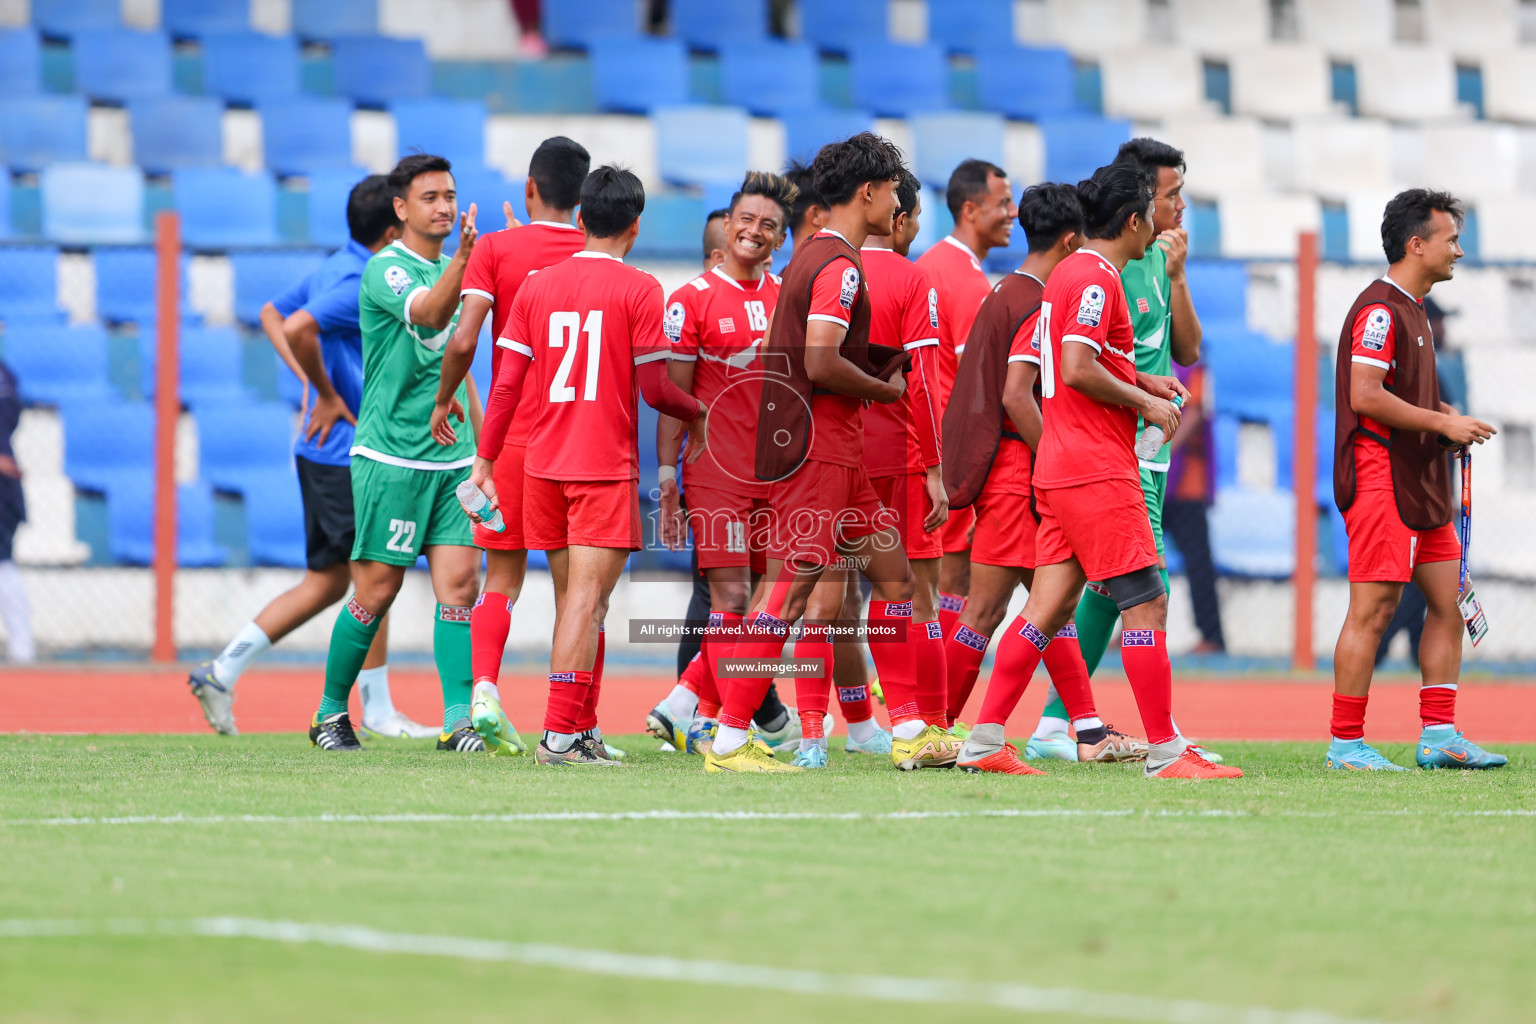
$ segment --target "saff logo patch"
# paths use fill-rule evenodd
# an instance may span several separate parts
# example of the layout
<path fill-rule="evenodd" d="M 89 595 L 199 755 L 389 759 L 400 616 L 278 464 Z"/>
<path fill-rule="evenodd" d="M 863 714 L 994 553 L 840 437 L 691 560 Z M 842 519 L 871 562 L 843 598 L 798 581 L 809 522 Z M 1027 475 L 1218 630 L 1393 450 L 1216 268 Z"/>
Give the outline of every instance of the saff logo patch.
<path fill-rule="evenodd" d="M 855 267 L 849 266 L 843 271 L 839 301 L 842 308 L 851 310 L 853 304 L 857 297 L 860 285 L 860 276 L 858 271 Z"/>
<path fill-rule="evenodd" d="M 674 302 L 668 307 L 663 323 L 664 332 L 670 341 L 674 344 L 680 343 L 685 316 L 684 306 L 679 302 Z"/>
<path fill-rule="evenodd" d="M 1391 314 L 1385 307 L 1378 307 L 1373 309 L 1368 313 L 1362 335 L 1362 347 L 1374 351 L 1383 351 L 1391 328 Z"/>
<path fill-rule="evenodd" d="M 935 288 L 930 288 L 928 295 L 928 302 L 930 326 L 934 329 L 939 329 L 939 323 L 938 296 Z"/>
<path fill-rule="evenodd" d="M 1091 327 L 1097 327 L 1101 320 L 1106 297 L 1103 287 L 1095 284 L 1085 289 L 1081 297 L 1076 319 L 1078 323 Z"/>
<path fill-rule="evenodd" d="M 409 274 L 402 268 L 396 265 L 390 265 L 384 272 L 384 280 L 386 284 L 396 296 L 403 295 L 410 285 L 411 281 Z"/>

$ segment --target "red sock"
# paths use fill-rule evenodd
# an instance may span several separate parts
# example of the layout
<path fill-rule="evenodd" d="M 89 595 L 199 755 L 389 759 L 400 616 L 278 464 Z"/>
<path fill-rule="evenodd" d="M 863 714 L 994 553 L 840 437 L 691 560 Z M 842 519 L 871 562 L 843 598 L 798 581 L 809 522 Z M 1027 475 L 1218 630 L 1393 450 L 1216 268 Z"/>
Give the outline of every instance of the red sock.
<path fill-rule="evenodd" d="M 704 660 L 701 652 L 695 654 L 684 669 L 678 680 L 678 684 L 697 696 L 700 691 L 700 680 L 704 670 Z"/>
<path fill-rule="evenodd" d="M 1122 633 L 1122 663 L 1129 680 L 1149 743 L 1167 743 L 1177 735 L 1171 717 L 1171 666 L 1166 648 L 1166 633 L 1160 630 L 1124 629 Z"/>
<path fill-rule="evenodd" d="M 794 648 L 794 659 L 822 659 L 822 673 L 818 676 L 796 676 L 794 681 L 797 708 L 804 737 L 810 739 L 824 739 L 824 718 L 830 704 L 830 686 L 834 661 L 834 652 L 828 625 L 804 626 Z"/>
<path fill-rule="evenodd" d="M 1420 691 L 1420 715 L 1422 724 L 1425 728 L 1442 725 L 1454 725 L 1454 714 L 1457 691 L 1457 684 L 1423 686 Z"/>
<path fill-rule="evenodd" d="M 578 719 L 578 731 L 586 731 L 596 728 L 598 724 L 597 708 L 602 682 L 605 657 L 605 632 L 600 625 L 598 636 L 596 658 L 592 675 L 592 681 L 583 704 L 582 714 Z"/>
<path fill-rule="evenodd" d="M 957 622 L 948 632 L 948 638 L 945 642 L 946 672 L 948 693 L 946 713 L 950 723 L 958 720 L 973 689 L 989 643 L 990 638 Z"/>
<path fill-rule="evenodd" d="M 978 723 L 1004 725 L 1022 697 L 1050 641 L 1042 631 L 1019 615 L 1008 626 L 1000 641 Z"/>
<path fill-rule="evenodd" d="M 1333 697 L 1332 719 L 1330 725 L 1330 733 L 1333 738 L 1347 740 L 1362 740 L 1364 733 L 1364 725 L 1368 695 L 1360 696 L 1348 696 L 1335 693 Z"/>
<path fill-rule="evenodd" d="M 892 726 L 922 718 L 917 701 L 915 646 L 910 640 L 913 602 L 886 602 L 872 599 L 867 616 L 869 647 L 886 699 Z"/>
<path fill-rule="evenodd" d="M 697 677 L 699 702 L 698 716 L 708 719 L 718 719 L 721 712 L 721 691 L 717 671 L 718 659 L 731 656 L 735 645 L 738 641 L 743 616 L 733 612 L 717 612 L 711 611 L 701 649 L 701 675 Z"/>
<path fill-rule="evenodd" d="M 790 626 L 775 615 L 765 611 L 759 611 L 750 625 L 744 626 L 745 634 L 728 656 L 735 659 L 761 660 L 778 658 L 782 653 Z M 744 730 L 749 728 L 753 715 L 760 706 L 772 680 L 771 676 L 759 676 L 731 678 L 723 695 L 723 702 L 718 719 L 720 724 Z"/>
<path fill-rule="evenodd" d="M 1066 708 L 1070 719 L 1075 720 L 1097 717 L 1089 676 L 1081 650 L 1075 624 L 1068 623 L 1057 633 L 1044 653 L 1043 661 L 1054 685 Z"/>
<path fill-rule="evenodd" d="M 579 723 L 592 681 L 592 672 L 551 672 L 548 677 L 550 691 L 544 723 L 544 731 L 564 734 L 574 734 L 583 731 Z"/>
<path fill-rule="evenodd" d="M 470 627 L 472 676 L 476 682 L 484 679 L 496 682 L 510 629 L 512 602 L 500 593 L 487 592 L 480 595 L 471 611 Z"/>
<path fill-rule="evenodd" d="M 845 720 L 850 723 L 868 721 L 874 717 L 874 708 L 867 679 L 867 668 L 863 660 L 863 651 L 857 641 L 841 640 L 833 643 L 833 670 L 832 681 L 837 694 L 840 710 Z"/>
<path fill-rule="evenodd" d="M 938 618 L 946 637 L 953 635 L 960 615 L 965 605 L 967 599 L 963 596 L 949 594 L 940 592 L 939 597 Z"/>
<path fill-rule="evenodd" d="M 949 723 L 947 712 L 948 693 L 946 657 L 943 628 L 940 622 L 936 620 L 913 626 L 916 698 L 922 718 L 928 724 L 947 730 Z"/>

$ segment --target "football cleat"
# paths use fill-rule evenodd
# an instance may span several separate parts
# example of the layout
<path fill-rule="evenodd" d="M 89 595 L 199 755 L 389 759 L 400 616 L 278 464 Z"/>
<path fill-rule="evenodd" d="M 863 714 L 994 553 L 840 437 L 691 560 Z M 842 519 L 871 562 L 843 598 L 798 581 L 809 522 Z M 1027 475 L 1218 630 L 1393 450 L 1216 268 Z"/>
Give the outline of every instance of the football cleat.
<path fill-rule="evenodd" d="M 371 722 L 365 717 L 360 727 L 363 731 L 381 738 L 394 739 L 428 739 L 439 735 L 439 729 L 413 721 L 396 709 L 387 717 Z"/>
<path fill-rule="evenodd" d="M 1224 757 L 1220 754 L 1209 749 L 1198 743 L 1189 743 L 1190 746 L 1194 747 L 1201 757 L 1214 764 L 1220 764 L 1224 763 Z"/>
<path fill-rule="evenodd" d="M 651 709 L 647 715 L 645 728 L 647 733 L 667 744 L 675 751 L 691 753 L 688 743 L 688 727 L 690 723 L 677 718 L 672 710 L 669 702 L 664 699 Z"/>
<path fill-rule="evenodd" d="M 906 739 L 893 736 L 891 755 L 893 763 L 902 770 L 914 770 L 933 767 L 944 768 L 954 767 L 962 742 L 948 731 L 935 726 L 928 726 L 914 738 Z"/>
<path fill-rule="evenodd" d="M 1179 756 L 1154 769 L 1150 765 L 1145 768 L 1146 778 L 1194 780 L 1240 778 L 1243 774 L 1242 770 L 1235 767 L 1214 764 L 1202 757 L 1196 747 L 1191 746 L 1186 748 Z"/>
<path fill-rule="evenodd" d="M 327 752 L 354 752 L 363 750 L 353 729 L 348 712 L 340 712 L 328 716 L 322 720 L 318 713 L 314 716 L 309 732 L 309 737 L 313 745 Z"/>
<path fill-rule="evenodd" d="M 869 688 L 870 696 L 878 702 L 881 706 L 885 706 L 886 700 L 882 685 L 877 677 L 869 680 Z"/>
<path fill-rule="evenodd" d="M 1150 748 L 1145 740 L 1123 733 L 1106 723 L 1104 727 L 1106 735 L 1104 739 L 1095 744 L 1078 741 L 1078 760 L 1085 762 L 1112 762 L 1145 760 Z"/>
<path fill-rule="evenodd" d="M 559 767 L 565 766 L 576 767 L 623 767 L 619 762 L 603 756 L 595 745 L 585 736 L 579 736 L 567 750 L 557 752 L 548 748 L 542 740 L 535 749 L 535 762 L 540 765 Z"/>
<path fill-rule="evenodd" d="M 718 727 L 718 720 L 709 718 L 696 717 L 689 723 L 686 734 L 686 752 L 691 753 L 706 754 L 711 747 Z"/>
<path fill-rule="evenodd" d="M 481 739 L 486 750 L 493 756 L 516 756 L 528 753 L 528 746 L 515 729 L 505 713 L 500 700 L 486 693 L 475 697 L 471 707 L 471 727 Z"/>
<path fill-rule="evenodd" d="M 469 752 L 481 752 L 487 749 L 484 741 L 465 719 L 460 719 L 452 731 L 440 733 L 436 747 L 440 751 Z"/>
<path fill-rule="evenodd" d="M 791 763 L 802 768 L 825 768 L 828 763 L 828 751 L 818 743 L 809 747 L 801 749 Z"/>
<path fill-rule="evenodd" d="M 238 735 L 232 711 L 234 696 L 233 688 L 219 683 L 213 670 L 213 661 L 207 661 L 194 668 L 189 675 L 188 683 L 192 694 L 199 702 L 207 722 L 219 735 Z"/>
<path fill-rule="evenodd" d="M 805 770 L 798 766 L 777 761 L 762 743 L 750 741 L 728 754 L 716 755 L 712 748 L 704 753 L 704 771 L 709 772 L 764 773 L 798 772 Z"/>
<path fill-rule="evenodd" d="M 866 754 L 887 755 L 891 753 L 893 742 L 892 734 L 888 731 L 877 727 L 876 731 L 868 740 L 861 743 L 853 739 L 851 735 L 845 740 L 845 752 L 852 754 Z"/>
<path fill-rule="evenodd" d="M 1342 742 L 1335 740 L 1330 745 L 1325 758 L 1326 768 L 1333 769 L 1367 771 L 1407 771 L 1408 769 L 1396 764 L 1360 740 Z"/>
<path fill-rule="evenodd" d="M 1469 740 L 1458 731 L 1451 738 L 1438 743 L 1421 740 L 1416 748 L 1415 761 L 1419 767 L 1427 769 L 1441 768 L 1482 769 L 1499 767 L 1507 764 L 1507 756 L 1487 751 Z"/>
<path fill-rule="evenodd" d="M 965 723 L 957 720 L 952 722 L 948 730 L 949 735 L 963 743 L 966 740 L 971 736 L 972 728 Z"/>
<path fill-rule="evenodd" d="M 1020 759 L 1015 745 L 1007 743 L 997 751 L 979 758 L 968 760 L 958 757 L 955 765 L 963 771 L 970 773 L 994 773 L 1016 775 L 1046 775 L 1047 773 L 1029 765 Z"/>
<path fill-rule="evenodd" d="M 772 751 L 793 750 L 798 749 L 799 740 L 804 736 L 797 709 L 791 706 L 785 706 L 787 715 L 785 724 L 779 730 L 769 731 L 754 724 L 753 731 Z"/>
<path fill-rule="evenodd" d="M 1077 761 L 1079 757 L 1079 745 L 1067 732 L 1059 732 L 1040 736 L 1031 736 L 1026 743 L 1024 757 L 1032 759 L 1058 759 L 1066 761 Z"/>

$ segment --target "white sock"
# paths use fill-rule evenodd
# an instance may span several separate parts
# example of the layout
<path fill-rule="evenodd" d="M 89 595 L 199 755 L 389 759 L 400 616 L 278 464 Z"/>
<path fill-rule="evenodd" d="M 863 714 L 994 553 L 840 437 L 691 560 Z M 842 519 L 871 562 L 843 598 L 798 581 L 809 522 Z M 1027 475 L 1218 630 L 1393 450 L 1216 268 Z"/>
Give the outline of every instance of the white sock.
<path fill-rule="evenodd" d="M 848 734 L 850 739 L 858 743 L 865 743 L 871 740 L 875 734 L 879 731 L 879 727 L 873 718 L 860 722 L 848 722 Z"/>
<path fill-rule="evenodd" d="M 388 681 L 388 664 L 369 669 L 363 669 L 358 673 L 357 683 L 360 694 L 364 722 L 377 722 L 392 717 L 395 713 Z"/>
<path fill-rule="evenodd" d="M 500 702 L 499 688 L 496 683 L 489 680 L 481 680 L 474 685 L 472 699 L 477 700 L 489 698 Z"/>
<path fill-rule="evenodd" d="M 798 750 L 803 751 L 814 746 L 819 747 L 824 751 L 828 749 L 828 743 L 827 739 L 823 737 L 818 739 L 814 738 L 801 738 L 798 742 Z"/>
<path fill-rule="evenodd" d="M 564 752 L 570 749 L 578 737 L 578 734 L 562 734 L 545 731 L 544 736 L 544 745 L 551 751 L 557 753 Z"/>
<path fill-rule="evenodd" d="M 699 701 L 697 695 L 681 684 L 676 684 L 665 701 L 675 714 L 675 720 L 682 721 L 691 720 L 696 713 Z"/>
<path fill-rule="evenodd" d="M 1083 730 L 1090 729 L 1099 728 L 1103 726 L 1102 720 L 1096 716 L 1072 720 L 1072 725 L 1080 734 Z"/>
<path fill-rule="evenodd" d="M 732 727 L 721 723 L 717 728 L 716 734 L 712 744 L 712 750 L 714 754 L 719 755 L 729 754 L 745 745 L 748 741 L 748 730 Z"/>
<path fill-rule="evenodd" d="M 914 738 L 923 732 L 927 727 L 927 723 L 920 718 L 894 725 L 892 731 L 895 738 L 906 740 Z"/>
<path fill-rule="evenodd" d="M 7 658 L 14 663 L 30 663 L 37 659 L 31 624 L 29 603 L 20 571 L 15 562 L 8 560 L 0 563 L 0 617 L 5 623 L 7 638 Z"/>
<path fill-rule="evenodd" d="M 253 620 L 244 625 L 213 663 L 213 674 L 219 683 L 231 688 L 253 661 L 272 647 L 271 641 L 261 628 Z"/>
<path fill-rule="evenodd" d="M 1056 734 L 1067 732 L 1071 723 L 1066 719 L 1050 716 L 1044 716 L 1039 721 L 1033 733 L 1033 738 L 1041 738 Z"/>

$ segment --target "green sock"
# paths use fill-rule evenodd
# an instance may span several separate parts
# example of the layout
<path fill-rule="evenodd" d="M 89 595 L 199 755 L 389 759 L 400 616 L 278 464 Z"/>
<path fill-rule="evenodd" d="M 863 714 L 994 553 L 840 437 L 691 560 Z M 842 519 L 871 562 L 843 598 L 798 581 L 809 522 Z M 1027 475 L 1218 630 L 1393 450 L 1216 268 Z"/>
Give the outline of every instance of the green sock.
<path fill-rule="evenodd" d="M 356 602 L 356 598 L 351 598 L 338 614 L 333 630 L 326 663 L 324 691 L 318 712 L 322 718 L 340 712 L 347 712 L 350 693 L 379 626 L 380 617 L 369 612 Z"/>
<path fill-rule="evenodd" d="M 1079 642 L 1089 675 L 1093 674 L 1104 656 L 1120 614 L 1118 607 L 1113 599 L 1088 587 L 1082 595 L 1075 616 Z"/>
<path fill-rule="evenodd" d="M 469 718 L 472 688 L 470 608 L 437 604 L 434 628 L 434 658 L 440 679 L 444 709 L 443 732 L 450 732 L 458 721 Z"/>
<path fill-rule="evenodd" d="M 1171 596 L 1171 586 L 1169 574 L 1166 568 L 1160 568 L 1160 575 L 1164 586 L 1165 594 Z"/>

